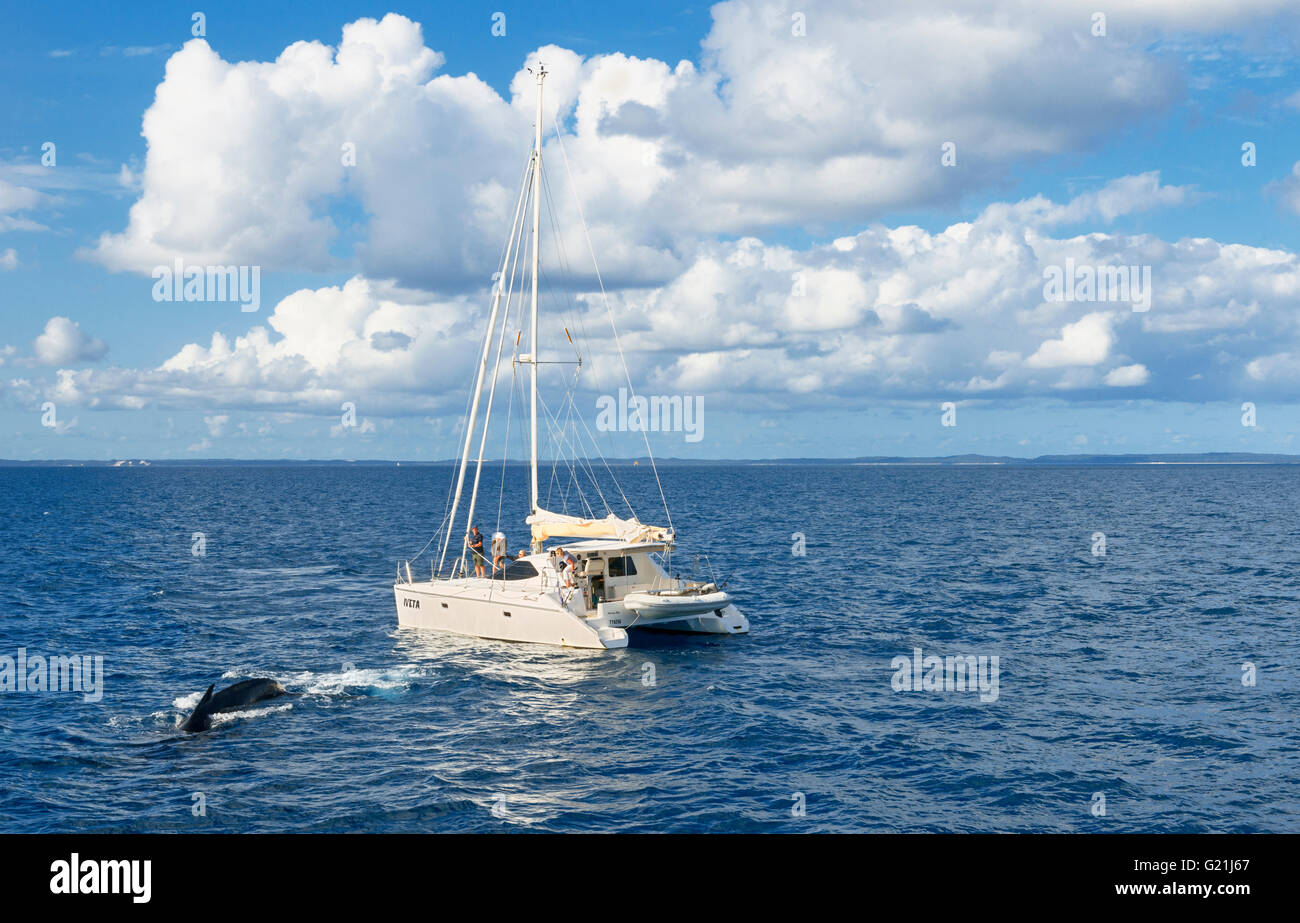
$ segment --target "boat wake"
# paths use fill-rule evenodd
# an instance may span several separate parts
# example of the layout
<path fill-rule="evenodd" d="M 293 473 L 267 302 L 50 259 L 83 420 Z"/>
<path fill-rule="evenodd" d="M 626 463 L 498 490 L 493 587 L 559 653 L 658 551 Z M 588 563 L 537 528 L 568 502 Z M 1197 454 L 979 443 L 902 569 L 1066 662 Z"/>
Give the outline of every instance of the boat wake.
<path fill-rule="evenodd" d="M 306 671 L 292 675 L 282 681 L 286 688 L 309 695 L 340 696 L 373 695 L 387 696 L 408 690 L 412 684 L 428 677 L 428 670 L 413 666 L 362 669 L 346 664 L 343 670 L 332 672 L 319 672 Z"/>

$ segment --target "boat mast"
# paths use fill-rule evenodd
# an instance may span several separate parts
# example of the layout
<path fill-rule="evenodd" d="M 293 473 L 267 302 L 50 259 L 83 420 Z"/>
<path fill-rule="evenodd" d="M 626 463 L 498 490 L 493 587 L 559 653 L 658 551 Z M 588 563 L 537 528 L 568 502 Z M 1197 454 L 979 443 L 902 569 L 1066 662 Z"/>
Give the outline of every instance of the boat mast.
<path fill-rule="evenodd" d="M 514 289 L 515 267 L 519 260 L 517 242 L 522 246 L 522 236 L 521 232 L 523 211 L 527 198 L 529 170 L 525 172 L 525 181 L 521 186 L 514 217 L 494 296 L 492 317 L 496 318 L 497 310 L 504 294 L 505 309 L 501 320 L 496 359 L 492 375 L 480 438 L 476 468 L 466 521 L 468 529 L 473 523 L 487 436 L 489 430 L 502 352 L 504 344 L 511 299 Z M 461 569 L 465 570 L 464 559 L 468 545 L 461 552 Z M 488 334 L 489 340 L 492 332 L 490 325 Z M 508 277 L 510 288 L 506 289 Z"/>
<path fill-rule="evenodd" d="M 476 378 L 471 409 L 466 421 L 463 446 L 458 469 L 455 492 L 435 574 L 441 576 L 446 558 L 460 500 L 462 496 L 473 436 L 477 427 L 478 413 L 483 384 L 488 368 L 492 336 L 497 325 L 508 271 L 516 237 L 522 242 L 522 213 L 527 187 L 525 182 L 521 189 L 506 248 L 494 288 L 491 312 L 484 338 L 483 350 Z M 465 526 L 466 538 L 472 526 L 485 442 L 495 388 L 497 373 L 494 368 L 485 422 L 483 426 L 473 490 Z M 452 575 L 464 564 L 465 551 L 468 547 L 467 540 L 453 566 Z M 501 315 L 501 338 L 504 338 L 507 318 Z M 499 367 L 501 346 L 499 340 L 497 361 Z"/>
<path fill-rule="evenodd" d="M 536 73 L 537 93 L 535 140 L 533 158 L 533 229 L 531 312 L 531 444 L 530 452 L 531 500 L 530 513 L 536 513 L 539 509 L 538 464 L 538 296 L 541 169 L 542 124 L 543 114 L 542 102 L 543 82 L 547 72 L 540 62 Z"/>
<path fill-rule="evenodd" d="M 471 447 L 472 439 L 476 429 L 482 388 L 490 357 L 492 334 L 496 326 L 501 302 L 501 283 L 498 282 L 487 330 L 484 337 L 483 351 L 476 377 L 471 409 L 467 418 L 462 452 L 457 477 L 455 493 L 436 574 L 441 575 L 456 517 L 456 513 L 462 494 Z M 467 541 L 472 522 L 467 521 L 465 528 Z M 505 267 L 503 261 L 502 274 L 503 279 Z M 463 551 L 459 560 L 463 560 Z"/>

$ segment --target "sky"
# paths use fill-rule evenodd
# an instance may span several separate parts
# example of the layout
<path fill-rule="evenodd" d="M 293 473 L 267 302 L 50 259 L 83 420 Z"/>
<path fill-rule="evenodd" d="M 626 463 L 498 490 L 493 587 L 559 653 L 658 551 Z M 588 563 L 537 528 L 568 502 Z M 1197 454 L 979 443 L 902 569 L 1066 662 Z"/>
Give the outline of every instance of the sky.
<path fill-rule="evenodd" d="M 703 458 L 748 458 L 1244 451 L 1297 453 L 1300 428 L 1300 6 L 1280 0 L 1132 0 L 1100 16 L 1093 1 L 746 2 L 678 6 L 613 3 L 293 4 L 54 3 L 0 8 L 0 459 L 445 459 L 459 454 L 460 429 L 533 132 L 535 85 L 527 67 L 545 63 L 542 343 L 544 417 L 581 418 L 593 432 L 621 386 L 695 411 L 643 436 L 617 414 L 601 438 L 604 454 Z M 519 455 L 522 387 L 507 350 L 488 455 Z M 233 267 L 246 288 L 199 300 L 163 283 L 180 267 Z"/>

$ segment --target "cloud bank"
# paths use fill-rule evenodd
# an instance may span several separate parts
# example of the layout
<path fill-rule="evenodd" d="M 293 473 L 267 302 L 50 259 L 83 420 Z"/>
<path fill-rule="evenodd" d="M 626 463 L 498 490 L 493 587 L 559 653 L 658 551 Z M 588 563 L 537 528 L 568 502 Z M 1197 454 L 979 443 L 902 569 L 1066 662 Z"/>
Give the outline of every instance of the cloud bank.
<path fill-rule="evenodd" d="M 173 261 L 350 274 L 348 282 L 295 291 L 253 329 L 186 345 L 153 368 L 72 368 L 104 352 L 54 317 L 34 353 L 59 369 L 52 385 L 13 382 L 15 390 L 91 407 L 203 409 L 213 438 L 226 430 L 230 410 L 337 413 L 340 402 L 364 400 L 367 413 L 392 416 L 460 411 L 487 304 L 485 289 L 500 253 L 531 139 L 534 63 L 548 65 L 546 159 L 560 236 L 543 258 L 555 266 L 558 247 L 577 265 L 588 249 L 572 192 L 583 205 L 639 388 L 712 395 L 714 406 L 773 411 L 914 401 L 1061 398 L 1072 400 L 1237 400 L 1241 393 L 1295 399 L 1300 340 L 1293 307 L 1300 283 L 1295 253 L 1207 239 L 1116 233 L 1112 224 L 1126 215 L 1194 203 L 1197 189 L 1163 183 L 1157 171 L 1113 178 L 1062 202 L 1043 196 L 995 203 L 941 231 L 881 222 L 882 215 L 949 202 L 1001 183 L 1025 160 L 1088 150 L 1171 107 L 1186 90 L 1177 65 L 1147 48 L 1161 30 L 1205 31 L 1286 14 L 1284 3 L 1135 2 L 1102 41 L 1090 32 L 1092 9 L 1080 3 L 809 4 L 802 25 L 783 4 L 735 0 L 718 5 L 698 62 L 669 62 L 545 46 L 529 56 L 504 97 L 473 74 L 449 75 L 419 25 L 397 14 L 347 24 L 337 47 L 298 41 L 272 61 L 227 62 L 200 38 L 173 53 L 141 129 L 149 148 L 125 228 L 103 234 L 85 255 L 112 270 L 146 274 Z M 1149 304 L 1138 310 L 1126 299 L 1048 296 L 1044 278 L 1068 266 L 1102 276 L 1121 269 L 1150 274 Z M 575 268 L 574 318 L 591 333 L 592 366 L 608 369 L 614 359 L 593 277 Z M 41 194 L 0 182 L 0 220 L 23 221 Z M 826 227 L 857 229 L 828 242 L 799 248 L 775 242 L 793 228 L 824 240 Z M 1278 188 L 1285 202 L 1296 200 L 1294 176 Z M 950 142 L 954 167 L 940 159 Z"/>

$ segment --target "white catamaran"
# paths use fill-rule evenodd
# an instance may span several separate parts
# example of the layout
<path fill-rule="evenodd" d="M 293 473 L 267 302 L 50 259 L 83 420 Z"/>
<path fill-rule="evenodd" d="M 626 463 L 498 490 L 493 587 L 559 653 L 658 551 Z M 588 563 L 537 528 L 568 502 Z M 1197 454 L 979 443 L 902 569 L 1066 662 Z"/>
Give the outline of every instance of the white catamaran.
<path fill-rule="evenodd" d="M 538 369 L 538 304 L 540 216 L 542 184 L 542 92 L 546 69 L 536 67 L 537 99 L 535 138 L 497 280 L 472 397 L 469 405 L 454 491 L 441 529 L 441 550 L 435 562 L 430 553 L 430 580 L 413 580 L 410 560 L 400 564 L 394 588 L 399 626 L 436 629 L 474 637 L 602 649 L 627 647 L 629 629 L 638 628 L 735 635 L 749 631 L 748 621 L 714 580 L 683 579 L 669 572 L 675 539 L 665 500 L 666 528 L 642 524 L 634 514 L 621 518 L 610 509 L 598 484 L 596 490 L 605 515 L 601 518 L 578 487 L 581 515 L 550 511 L 540 504 L 538 468 Z M 529 369 L 530 465 L 530 548 L 499 563 L 484 544 L 484 576 L 478 576 L 469 548 L 468 527 L 473 523 L 487 434 L 527 219 L 531 218 L 530 351 L 520 354 L 518 333 L 512 365 Z M 479 442 L 470 498 L 464 520 L 463 547 L 453 552 L 449 570 L 444 574 L 476 432 Z M 579 470 L 595 481 L 592 467 L 576 460 L 569 471 L 575 487 Z M 490 383 L 480 425 L 480 405 L 486 379 Z M 517 309 L 524 310 L 522 274 Z M 497 341 L 495 366 L 491 361 L 494 334 Z M 608 463 L 604 471 L 616 481 Z"/>

